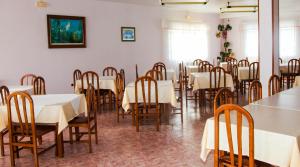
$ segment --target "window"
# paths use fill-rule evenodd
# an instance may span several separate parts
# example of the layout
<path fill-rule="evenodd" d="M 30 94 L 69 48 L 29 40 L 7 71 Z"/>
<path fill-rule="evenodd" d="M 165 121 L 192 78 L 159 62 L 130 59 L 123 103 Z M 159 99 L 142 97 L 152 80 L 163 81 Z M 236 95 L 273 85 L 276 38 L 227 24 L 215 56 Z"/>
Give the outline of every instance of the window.
<path fill-rule="evenodd" d="M 176 63 L 181 62 L 190 62 L 196 59 L 201 59 L 206 60 L 208 57 L 208 31 L 205 25 L 200 24 L 196 23 L 174 22 L 172 22 L 167 25 L 166 29 L 167 41 L 167 51 L 168 59 L 172 62 Z"/>
<path fill-rule="evenodd" d="M 285 62 L 289 62 L 287 61 L 293 58 L 298 58 L 297 51 L 297 32 L 297 28 L 293 22 L 289 21 L 290 22 L 284 21 L 286 22 L 282 22 L 280 26 L 280 56 L 283 60 Z"/>
<path fill-rule="evenodd" d="M 245 24 L 243 27 L 243 33 L 242 37 L 244 38 L 244 53 L 245 57 L 247 57 L 250 62 L 258 61 L 258 29 L 257 24 Z"/>

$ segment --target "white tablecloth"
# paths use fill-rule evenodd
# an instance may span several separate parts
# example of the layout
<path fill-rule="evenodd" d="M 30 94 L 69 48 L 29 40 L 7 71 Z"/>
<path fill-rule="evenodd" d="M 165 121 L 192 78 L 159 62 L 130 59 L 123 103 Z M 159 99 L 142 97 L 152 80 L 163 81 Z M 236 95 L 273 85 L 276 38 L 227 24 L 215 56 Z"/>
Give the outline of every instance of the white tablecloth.
<path fill-rule="evenodd" d="M 190 76 L 191 72 L 192 73 L 198 72 L 198 66 L 192 65 L 188 65 L 187 67 L 186 65 L 187 75 L 188 76 Z"/>
<path fill-rule="evenodd" d="M 99 83 L 100 89 L 104 89 L 111 90 L 115 95 L 117 92 L 117 91 L 115 79 L 117 77 L 113 76 L 101 76 L 99 80 Z M 77 80 L 75 86 L 75 93 L 78 94 L 80 93 L 80 90 L 82 86 L 81 80 Z M 84 82 L 85 88 L 83 89 L 87 89 L 87 87 L 86 80 L 84 80 L 85 84 Z M 95 86 L 96 84 L 96 80 L 94 84 Z"/>
<path fill-rule="evenodd" d="M 201 89 L 209 89 L 210 87 L 210 73 L 208 72 L 201 72 L 199 73 L 191 73 L 189 80 L 189 84 L 192 85 L 193 85 L 193 91 L 195 91 Z M 232 76 L 230 74 L 226 74 L 226 87 L 227 87 L 231 88 L 232 92 L 234 90 L 234 86 Z M 221 76 L 221 85 L 224 85 L 223 80 L 224 80 L 224 76 Z M 211 83 L 214 84 L 214 83 L 215 82 Z"/>
<path fill-rule="evenodd" d="M 25 91 L 29 93 L 30 94 L 34 93 L 33 92 L 33 86 L 29 85 L 31 86 L 23 85 L 25 86 L 19 85 L 10 85 L 12 86 L 7 86 L 11 94 L 12 93 L 18 91 Z"/>
<path fill-rule="evenodd" d="M 254 126 L 255 132 L 254 136 L 255 140 L 255 159 L 278 166 L 287 167 L 300 167 L 300 153 L 299 149 L 300 137 L 300 132 L 299 128 L 300 124 L 300 106 L 299 102 L 300 94 L 300 87 L 296 87 L 276 94 L 258 101 L 245 107 L 244 108 L 250 112 L 254 120 Z M 213 117 L 207 120 L 205 127 L 201 145 L 202 146 L 200 155 L 201 159 L 205 161 L 208 154 L 214 147 L 214 122 Z M 228 151 L 227 141 L 225 127 L 224 123 L 220 123 L 220 149 L 223 150 Z M 247 139 L 243 139 L 243 149 L 248 147 Z M 235 122 L 232 122 L 232 128 L 233 134 L 236 134 Z M 247 126 L 244 126 L 243 130 L 247 130 Z M 248 150 L 246 149 L 244 154 L 248 154 Z M 242 134 L 248 134 L 246 131 Z"/>
<path fill-rule="evenodd" d="M 172 80 L 175 84 L 177 80 L 177 76 L 176 73 L 174 69 L 167 69 L 166 73 L 167 71 L 167 80 Z"/>
<path fill-rule="evenodd" d="M 68 125 L 68 122 L 78 115 L 82 113 L 87 113 L 87 109 L 86 102 L 84 95 L 70 94 L 51 94 L 47 95 L 40 95 L 38 96 L 34 95 L 32 96 L 34 107 L 35 119 L 36 123 L 46 123 L 53 124 L 58 123 L 58 133 L 62 132 Z M 0 131 L 7 127 L 8 118 L 7 117 L 7 105 L 3 106 L 0 106 Z M 16 115 L 13 115 L 13 120 L 17 120 Z M 15 109 L 14 105 L 11 109 Z M 28 107 L 28 114 L 30 111 Z M 28 117 L 30 119 L 30 113 Z M 29 107 L 29 104 L 26 105 Z"/>
<path fill-rule="evenodd" d="M 300 76 L 296 76 L 295 79 L 295 83 L 294 81 L 293 87 L 299 87 L 300 85 Z"/>
<path fill-rule="evenodd" d="M 171 80 L 166 80 L 168 81 L 157 81 L 158 93 L 158 102 L 161 103 L 168 103 L 175 107 L 177 104 L 176 96 L 173 84 Z M 125 111 L 128 111 L 130 108 L 130 104 L 135 103 L 135 84 L 133 81 L 126 86 L 124 93 L 123 101 L 122 102 L 122 106 Z M 155 96 L 154 83 L 152 83 L 151 90 L 151 102 L 155 102 Z M 141 102 L 143 101 L 142 96 L 142 91 L 140 86 L 138 89 L 139 96 L 138 94 L 138 101 Z M 148 96 L 148 93 L 146 90 L 146 100 Z M 147 85 L 145 82 L 145 86 L 147 89 Z"/>

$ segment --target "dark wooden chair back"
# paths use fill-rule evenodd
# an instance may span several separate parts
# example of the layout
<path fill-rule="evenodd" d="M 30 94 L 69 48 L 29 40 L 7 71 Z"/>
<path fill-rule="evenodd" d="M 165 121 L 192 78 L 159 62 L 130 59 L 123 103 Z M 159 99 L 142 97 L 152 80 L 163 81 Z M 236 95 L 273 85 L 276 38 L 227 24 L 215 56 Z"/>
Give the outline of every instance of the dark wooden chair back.
<path fill-rule="evenodd" d="M 125 88 L 125 82 L 126 84 L 125 75 L 125 70 L 124 69 L 120 69 L 120 74 L 122 75 L 123 83 L 123 88 Z"/>
<path fill-rule="evenodd" d="M 73 73 L 73 83 L 72 85 L 74 88 L 75 91 L 76 81 L 81 79 L 82 72 L 78 69 L 75 69 Z"/>
<path fill-rule="evenodd" d="M 40 76 L 39 76 L 35 78 L 33 84 L 33 94 L 36 95 L 45 95 L 46 93 L 46 86 L 44 78 Z"/>
<path fill-rule="evenodd" d="M 292 59 L 288 61 L 288 75 L 290 75 L 294 76 L 299 74 L 299 68 L 300 70 L 299 61 L 298 59 Z"/>
<path fill-rule="evenodd" d="M 138 71 L 138 65 L 136 63 L 135 67 L 136 77 L 137 80 L 139 78 Z"/>
<path fill-rule="evenodd" d="M 219 89 L 223 87 L 226 87 L 226 74 L 225 70 L 221 67 L 214 67 L 210 72 L 210 89 Z"/>
<path fill-rule="evenodd" d="M 84 72 L 81 77 L 81 89 L 82 93 L 86 94 L 85 90 L 88 88 L 89 84 L 92 84 L 94 88 L 98 91 L 100 88 L 99 80 L 99 76 L 96 72 L 92 71 L 86 71 L 88 72 Z"/>
<path fill-rule="evenodd" d="M 247 59 L 243 59 L 238 62 L 238 67 L 248 67 L 249 65 L 249 61 Z"/>
<path fill-rule="evenodd" d="M 254 62 L 250 64 L 249 69 L 249 79 L 252 80 L 259 80 L 260 76 L 260 71 L 259 62 Z"/>
<path fill-rule="evenodd" d="M 258 100 L 262 99 L 262 84 L 259 82 L 261 81 L 255 80 L 253 81 L 252 81 L 249 87 L 248 98 L 248 100 L 249 104 Z"/>
<path fill-rule="evenodd" d="M 279 57 L 278 60 L 279 64 L 282 64 L 283 62 L 282 58 Z"/>
<path fill-rule="evenodd" d="M 116 68 L 112 67 L 108 67 L 104 68 L 103 72 L 103 76 L 116 76 L 118 72 Z"/>
<path fill-rule="evenodd" d="M 157 117 L 156 128 L 157 126 L 157 131 L 159 131 L 160 118 L 159 115 L 160 115 L 158 99 L 158 90 L 157 81 L 151 77 L 147 76 L 145 76 L 138 78 L 135 82 L 135 102 L 136 122 L 136 131 L 139 131 L 139 116 L 140 114 L 139 109 L 143 110 L 148 112 L 151 108 L 155 108 L 155 116 Z M 151 101 L 151 98 L 154 97 L 154 101 Z M 139 107 L 139 104 L 143 104 L 141 105 Z M 138 99 L 142 99 L 141 101 Z M 154 93 L 151 92 L 154 91 Z"/>
<path fill-rule="evenodd" d="M 238 65 L 232 65 L 231 73 L 233 78 L 234 80 L 234 78 L 238 78 Z"/>
<path fill-rule="evenodd" d="M 268 85 L 268 96 L 271 96 L 275 94 L 280 92 L 281 91 L 280 87 L 281 89 L 281 82 L 280 77 L 276 75 L 272 75 L 269 80 Z"/>
<path fill-rule="evenodd" d="M 201 59 L 197 59 L 193 61 L 193 65 L 196 66 L 197 66 L 203 61 Z"/>
<path fill-rule="evenodd" d="M 157 64 L 153 66 L 153 70 L 160 71 L 163 75 L 163 79 L 166 80 L 167 80 L 167 73 L 166 66 L 165 66 L 161 64 Z"/>
<path fill-rule="evenodd" d="M 22 77 L 20 81 L 20 84 L 23 85 L 33 85 L 33 82 L 36 77 L 36 75 L 32 74 L 26 74 L 23 76 Z"/>
<path fill-rule="evenodd" d="M 158 62 L 154 64 L 154 66 L 159 65 L 161 65 L 165 67 L 167 66 L 162 62 Z"/>
<path fill-rule="evenodd" d="M 215 67 L 211 64 L 203 64 L 205 65 L 198 66 L 198 71 L 201 72 L 209 72 Z"/>
<path fill-rule="evenodd" d="M 98 110 L 96 100 L 97 102 L 97 97 L 96 92 L 97 92 L 92 84 L 89 84 L 86 92 L 87 108 L 87 113 L 88 123 L 90 126 L 90 122 L 97 119 L 97 112 Z"/>
<path fill-rule="evenodd" d="M 116 79 L 117 96 L 120 101 L 121 102 L 122 102 L 122 98 L 124 93 L 124 88 L 125 90 L 124 85 L 124 79 L 122 74 L 120 73 L 118 73 Z"/>
<path fill-rule="evenodd" d="M 206 71 L 202 71 L 204 70 L 204 66 L 207 64 L 211 64 L 207 61 L 201 61 L 198 65 L 198 72 L 204 72 Z"/>
<path fill-rule="evenodd" d="M 227 88 L 221 88 L 217 93 L 215 97 L 214 98 L 214 113 L 217 109 L 217 108 L 221 106 L 221 105 L 228 104 L 233 104 L 234 95 L 232 91 Z"/>
<path fill-rule="evenodd" d="M 232 64 L 238 64 L 238 63 L 237 59 L 230 57 L 226 57 L 228 58 L 224 61 L 229 62 Z"/>
<path fill-rule="evenodd" d="M 241 107 L 237 105 L 231 104 L 225 104 L 218 108 L 215 112 L 214 120 L 215 130 L 215 137 L 214 160 L 214 167 L 224 166 L 224 163 L 227 162 L 225 166 L 229 166 L 233 167 L 237 165 L 239 167 L 245 166 L 252 167 L 254 167 L 254 122 L 252 117 L 248 111 Z M 220 138 L 219 134 L 220 128 L 220 116 L 224 114 L 225 120 L 225 124 L 226 128 L 228 145 L 229 151 L 229 162 L 222 159 L 223 156 L 221 156 L 219 148 L 219 142 Z M 247 125 L 249 130 L 249 149 L 248 147 L 249 153 L 247 163 L 248 163 L 246 166 L 243 158 L 243 150 L 242 146 L 243 138 L 242 132 L 243 124 L 243 116 L 248 123 Z M 231 121 L 232 123 L 231 117 L 234 116 L 230 114 L 234 112 L 236 113 L 236 123 L 235 121 L 237 134 L 233 136 L 237 136 L 237 151 L 234 151 L 234 148 Z M 235 155 L 237 152 L 237 163 L 236 160 Z"/>
<path fill-rule="evenodd" d="M 147 76 L 154 78 L 152 79 L 159 80 L 164 80 L 163 76 L 161 71 L 155 70 L 150 70 L 144 75 Z"/>
<path fill-rule="evenodd" d="M 0 101 L 0 105 L 6 105 L 7 103 L 7 97 L 8 97 L 10 93 L 8 87 L 4 86 L 1 86 L 0 89 L 0 94 L 1 98 Z"/>

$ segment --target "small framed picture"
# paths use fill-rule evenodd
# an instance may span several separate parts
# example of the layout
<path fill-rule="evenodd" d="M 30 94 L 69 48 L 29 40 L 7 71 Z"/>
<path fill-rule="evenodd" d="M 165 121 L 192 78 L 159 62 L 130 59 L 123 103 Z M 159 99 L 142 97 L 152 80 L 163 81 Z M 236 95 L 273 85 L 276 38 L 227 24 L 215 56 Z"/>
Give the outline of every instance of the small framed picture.
<path fill-rule="evenodd" d="M 132 42 L 136 41 L 135 27 L 121 27 L 121 36 L 122 42 Z"/>

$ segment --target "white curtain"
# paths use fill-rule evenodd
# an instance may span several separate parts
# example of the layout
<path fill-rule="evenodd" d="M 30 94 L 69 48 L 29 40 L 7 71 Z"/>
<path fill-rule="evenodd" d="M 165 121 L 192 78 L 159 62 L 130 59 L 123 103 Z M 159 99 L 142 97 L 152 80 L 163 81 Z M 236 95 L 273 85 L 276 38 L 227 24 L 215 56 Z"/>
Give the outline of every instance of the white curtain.
<path fill-rule="evenodd" d="M 280 49 L 279 47 L 280 52 L 280 56 L 283 60 L 284 63 L 287 63 L 289 59 L 295 58 L 299 58 L 300 56 L 300 50 L 298 46 L 297 48 L 300 38 L 300 30 L 298 24 L 297 26 L 298 21 L 294 20 L 281 20 L 280 23 L 280 31 L 279 29 L 280 37 Z M 253 62 L 258 60 L 258 32 L 257 23 L 244 23 L 242 27 L 242 34 L 243 48 L 245 56 L 246 57 L 248 57 L 249 61 Z"/>
<path fill-rule="evenodd" d="M 204 24 L 187 22 L 175 22 L 169 21 L 163 23 L 165 46 L 165 53 L 167 56 L 169 62 L 173 64 L 177 64 L 183 61 L 183 62 L 188 63 L 186 62 L 191 62 L 196 59 L 200 59 L 207 60 L 208 56 L 208 29 Z"/>

